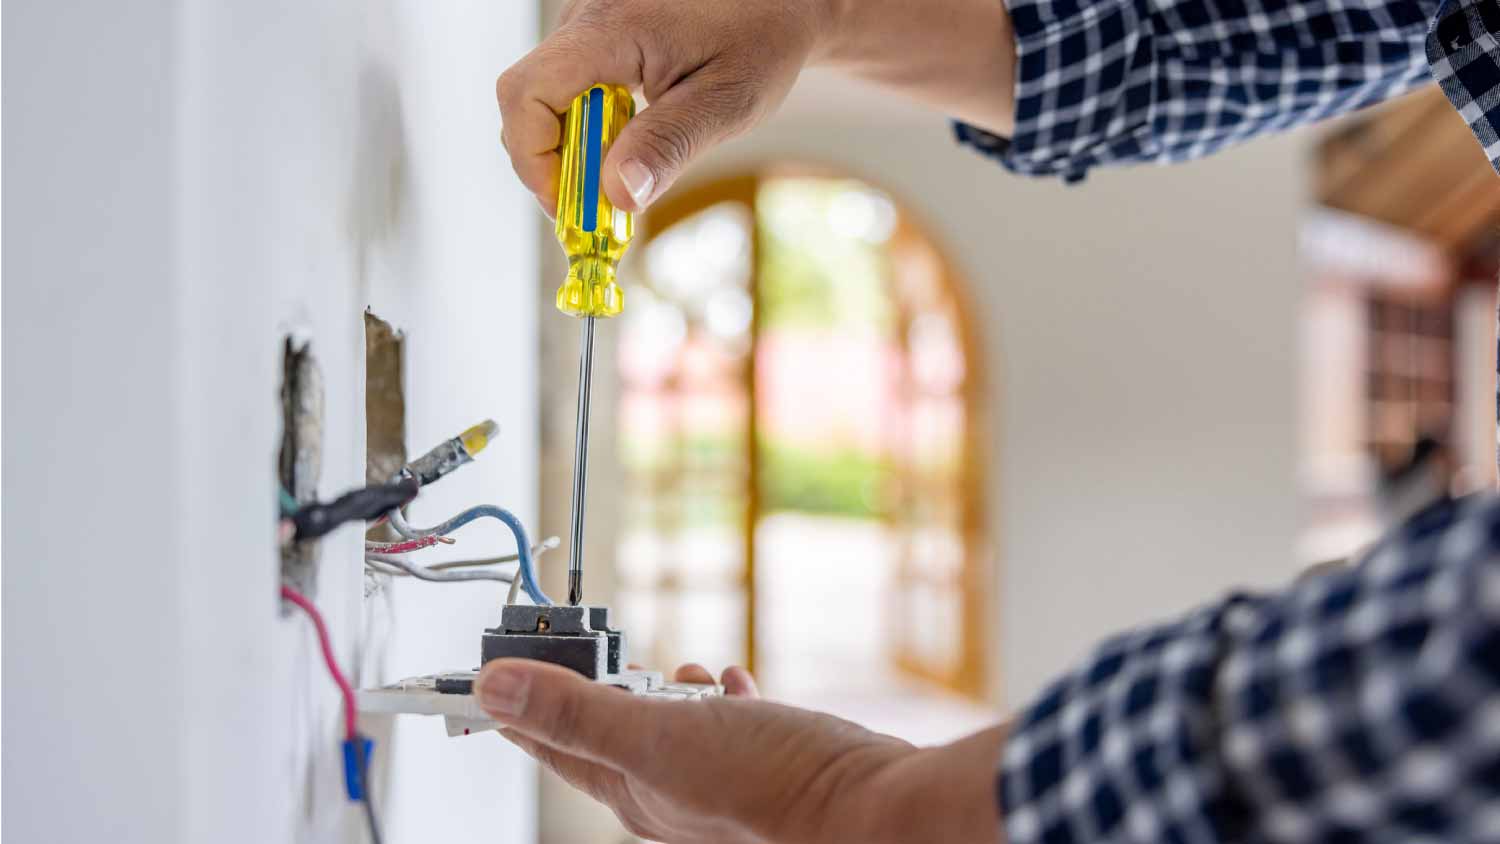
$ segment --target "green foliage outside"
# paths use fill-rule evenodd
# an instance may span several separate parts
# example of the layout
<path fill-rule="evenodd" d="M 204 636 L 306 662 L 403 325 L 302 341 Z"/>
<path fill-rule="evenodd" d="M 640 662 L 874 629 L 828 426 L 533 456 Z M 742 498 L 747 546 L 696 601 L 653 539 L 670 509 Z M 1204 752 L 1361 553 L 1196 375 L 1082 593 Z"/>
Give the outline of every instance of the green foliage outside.
<path fill-rule="evenodd" d="M 760 478 L 764 512 L 789 511 L 856 518 L 879 518 L 889 467 L 881 458 L 855 449 L 824 452 L 762 440 Z M 671 455 L 658 453 L 673 468 L 692 467 L 693 478 L 715 477 L 723 481 L 722 488 L 677 490 L 685 496 L 630 498 L 622 502 L 631 518 L 656 521 L 666 516 L 658 508 L 667 507 L 687 526 L 736 521 L 741 503 L 733 493 L 742 463 L 742 442 L 732 437 L 693 437 L 681 443 L 681 450 Z M 644 449 L 627 449 L 634 471 L 650 473 L 653 461 Z"/>

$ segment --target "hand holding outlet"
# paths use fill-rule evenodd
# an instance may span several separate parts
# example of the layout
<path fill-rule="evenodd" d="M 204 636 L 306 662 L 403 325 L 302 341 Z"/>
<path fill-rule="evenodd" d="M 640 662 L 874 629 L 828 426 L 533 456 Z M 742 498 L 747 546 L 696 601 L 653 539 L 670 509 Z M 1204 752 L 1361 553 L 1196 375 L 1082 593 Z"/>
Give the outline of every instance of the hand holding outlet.
<path fill-rule="evenodd" d="M 645 699 L 587 680 L 566 668 L 528 660 L 498 659 L 485 664 L 474 686 L 476 699 L 492 718 L 506 725 L 501 734 L 573 785 L 611 808 L 631 833 L 655 841 L 788 842 L 993 841 L 999 826 L 991 787 L 1003 734 L 999 727 L 943 747 L 922 749 L 837 718 L 760 700 L 752 677 L 742 668 L 728 668 L 721 678 L 727 697 L 687 702 Z M 712 683 L 709 672 L 690 664 L 675 673 L 678 682 Z"/>

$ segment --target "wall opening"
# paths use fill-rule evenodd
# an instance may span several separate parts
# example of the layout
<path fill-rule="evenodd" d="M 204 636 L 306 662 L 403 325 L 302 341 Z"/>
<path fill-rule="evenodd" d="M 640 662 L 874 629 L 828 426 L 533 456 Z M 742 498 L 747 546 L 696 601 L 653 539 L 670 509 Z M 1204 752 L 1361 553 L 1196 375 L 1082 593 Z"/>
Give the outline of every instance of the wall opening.
<path fill-rule="evenodd" d="M 311 343 L 288 336 L 283 341 L 281 388 L 279 392 L 282 423 L 282 434 L 278 457 L 279 494 L 291 502 L 303 503 L 316 501 L 321 468 L 324 427 L 324 388 L 321 370 L 311 350 Z M 280 554 L 281 581 L 310 597 L 315 595 L 318 543 L 312 542 L 282 542 Z"/>

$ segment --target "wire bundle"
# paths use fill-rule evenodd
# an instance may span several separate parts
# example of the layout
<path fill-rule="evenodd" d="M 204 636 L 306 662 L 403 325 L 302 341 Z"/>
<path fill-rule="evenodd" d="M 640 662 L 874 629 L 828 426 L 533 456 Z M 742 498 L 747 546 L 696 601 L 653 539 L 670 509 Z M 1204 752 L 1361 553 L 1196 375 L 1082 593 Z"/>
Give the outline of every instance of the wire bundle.
<path fill-rule="evenodd" d="M 279 534 L 283 543 L 316 541 L 344 524 L 356 521 L 377 524 L 387 520 L 403 540 L 389 543 L 365 542 L 364 564 L 372 570 L 432 582 L 494 581 L 511 584 L 506 603 L 514 603 L 520 588 L 538 605 L 553 604 L 537 583 L 535 559 L 560 544 L 553 536 L 533 547 L 520 520 L 503 508 L 490 505 L 474 506 L 431 528 L 415 529 L 407 523 L 400 509 L 413 500 L 423 486 L 437 481 L 469 461 L 488 444 L 499 428 L 487 419 L 409 463 L 393 482 L 354 490 L 330 502 L 299 502 L 284 488 L 279 489 Z M 373 742 L 357 731 L 357 710 L 354 690 L 337 662 L 325 622 L 313 601 L 297 590 L 283 584 L 280 596 L 306 613 L 316 628 L 323 660 L 342 697 L 344 732 L 343 748 L 346 788 L 350 798 L 363 804 L 372 840 L 379 844 L 382 838 L 373 801 L 369 771 Z M 454 543 L 449 534 L 480 518 L 494 518 L 508 527 L 516 542 L 516 553 L 496 557 L 450 561 L 426 566 L 417 564 L 403 555 L 440 544 Z M 512 562 L 518 563 L 514 574 L 491 567 Z"/>
<path fill-rule="evenodd" d="M 532 601 L 540 605 L 551 605 L 552 601 L 540 588 L 536 574 L 534 556 L 557 545 L 551 538 L 533 550 L 521 521 L 504 508 L 488 505 L 472 506 L 433 528 L 419 529 L 410 527 L 397 504 L 380 514 L 405 541 L 394 543 L 366 543 L 365 563 L 367 567 L 386 574 L 411 576 L 427 582 L 468 582 L 486 580 L 513 584 L 508 603 L 514 600 L 516 579 Z M 514 555 L 483 559 L 454 561 L 429 567 L 416 564 L 398 555 L 436 544 L 454 542 L 448 535 L 478 518 L 494 518 L 506 525 L 513 534 L 517 549 Z M 415 483 L 418 489 L 434 483 L 472 460 L 490 441 L 499 429 L 492 420 L 484 420 L 407 464 L 400 474 L 400 483 Z M 449 569 L 482 567 L 512 561 L 519 563 L 516 574 L 492 570 L 456 572 Z"/>
<path fill-rule="evenodd" d="M 422 529 L 413 528 L 396 509 L 387 514 L 391 525 L 401 535 L 411 541 L 421 540 L 436 536 L 447 536 L 462 527 L 480 518 L 493 518 L 499 520 L 511 530 L 516 542 L 515 560 L 518 564 L 517 574 L 522 588 L 535 604 L 552 605 L 552 601 L 542 590 L 537 581 L 533 551 L 523 525 L 515 516 L 505 509 L 491 505 L 479 505 L 465 510 L 434 527 Z M 439 582 L 487 579 L 510 583 L 512 578 L 497 572 L 447 572 L 389 559 L 389 554 L 367 553 L 366 559 L 379 563 L 396 566 L 421 579 Z M 483 565 L 489 561 L 460 561 L 460 564 L 446 564 L 446 568 Z M 549 540 L 538 547 L 544 549 L 554 547 Z"/>

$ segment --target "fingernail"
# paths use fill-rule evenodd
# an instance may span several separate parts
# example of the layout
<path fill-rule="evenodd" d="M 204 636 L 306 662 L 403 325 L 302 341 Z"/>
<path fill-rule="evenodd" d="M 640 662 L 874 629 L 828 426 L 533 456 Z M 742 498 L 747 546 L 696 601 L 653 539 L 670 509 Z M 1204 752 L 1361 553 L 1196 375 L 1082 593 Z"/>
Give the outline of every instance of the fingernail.
<path fill-rule="evenodd" d="M 655 180 L 654 174 L 640 161 L 636 159 L 630 159 L 621 164 L 618 171 L 622 181 L 632 197 L 640 207 L 644 207 L 650 199 Z"/>
<path fill-rule="evenodd" d="M 530 684 L 530 678 L 528 674 L 503 668 L 495 668 L 483 674 L 476 689 L 476 698 L 481 707 L 491 714 L 497 716 L 518 716 L 524 711 Z"/>

